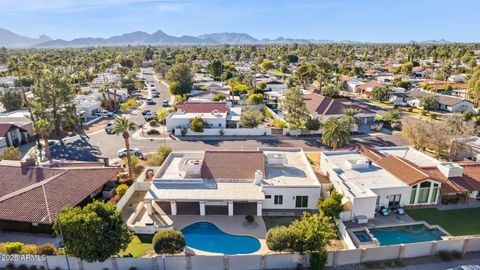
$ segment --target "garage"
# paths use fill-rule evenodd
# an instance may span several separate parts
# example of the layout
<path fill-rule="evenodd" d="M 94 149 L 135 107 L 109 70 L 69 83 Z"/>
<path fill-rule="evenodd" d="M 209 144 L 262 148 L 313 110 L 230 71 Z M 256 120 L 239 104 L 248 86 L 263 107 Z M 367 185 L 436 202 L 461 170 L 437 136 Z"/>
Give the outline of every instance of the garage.
<path fill-rule="evenodd" d="M 228 205 L 205 205 L 206 215 L 228 215 Z"/>
<path fill-rule="evenodd" d="M 233 206 L 234 214 L 235 215 L 257 215 L 257 202 L 234 202 Z"/>
<path fill-rule="evenodd" d="M 177 215 L 199 215 L 200 213 L 200 209 L 199 202 L 176 202 L 177 211 Z"/>
<path fill-rule="evenodd" d="M 162 209 L 165 214 L 170 215 L 171 213 L 171 203 L 169 202 L 153 202 L 158 205 L 158 207 Z"/>

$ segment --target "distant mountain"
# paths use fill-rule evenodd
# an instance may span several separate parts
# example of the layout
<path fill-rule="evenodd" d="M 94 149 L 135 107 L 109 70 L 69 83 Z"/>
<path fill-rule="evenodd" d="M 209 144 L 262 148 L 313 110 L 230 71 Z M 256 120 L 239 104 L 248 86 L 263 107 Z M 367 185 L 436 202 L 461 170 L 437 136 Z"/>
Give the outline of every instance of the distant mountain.
<path fill-rule="evenodd" d="M 48 41 L 51 39 L 47 36 L 42 34 L 39 38 L 31 38 L 19 35 L 3 28 L 0 28 L 0 47 L 14 48 L 29 47 L 33 46 L 33 45 Z"/>
<path fill-rule="evenodd" d="M 302 44 L 324 44 L 333 43 L 356 44 L 361 42 L 346 40 L 339 41 L 308 39 L 297 39 L 280 37 L 275 39 L 257 39 L 245 33 L 217 33 L 205 34 L 198 36 L 188 36 L 186 35 L 178 37 L 169 35 L 162 31 L 158 31 L 151 34 L 141 31 L 133 32 L 107 38 L 97 38 L 87 37 L 70 40 L 57 39 L 53 40 L 47 36 L 43 35 L 38 38 L 31 38 L 19 35 L 0 27 L 0 47 L 17 48 L 24 48 L 28 47 L 39 48 L 74 47 L 108 46 L 143 45 L 207 45 L 230 44 L 291 44 L 295 43 Z M 440 40 L 430 40 L 415 43 L 424 43 L 435 44 L 452 43 L 442 39 Z"/>

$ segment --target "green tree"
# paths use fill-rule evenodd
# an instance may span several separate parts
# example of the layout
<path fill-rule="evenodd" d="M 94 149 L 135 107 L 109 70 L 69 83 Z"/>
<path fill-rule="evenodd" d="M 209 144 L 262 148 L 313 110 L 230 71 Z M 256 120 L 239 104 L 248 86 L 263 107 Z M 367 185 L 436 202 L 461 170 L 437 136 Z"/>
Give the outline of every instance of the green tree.
<path fill-rule="evenodd" d="M 342 112 L 343 114 L 342 118 L 344 119 L 347 124 L 350 131 L 352 130 L 354 126 L 359 124 L 359 120 L 356 116 L 361 112 L 358 109 L 350 107 L 345 107 Z"/>
<path fill-rule="evenodd" d="M 125 249 L 131 240 L 132 236 L 125 226 L 121 217 L 121 212 L 117 210 L 116 205 L 112 203 L 104 203 L 95 201 L 83 207 L 64 207 L 55 220 L 54 229 L 56 234 L 60 236 L 60 223 L 64 241 L 64 246 L 66 254 L 76 256 L 88 262 L 103 261 Z"/>
<path fill-rule="evenodd" d="M 470 97 L 475 103 L 478 106 L 480 102 L 480 69 L 477 69 L 477 70 L 472 76 L 469 80 L 467 84 L 468 89 L 468 93 Z"/>
<path fill-rule="evenodd" d="M 315 131 L 320 129 L 321 125 L 321 123 L 319 119 L 317 118 L 309 117 L 305 124 L 305 127 L 309 130 Z"/>
<path fill-rule="evenodd" d="M 287 226 L 277 226 L 268 230 L 266 237 L 266 242 L 267 246 L 270 250 L 279 252 L 284 251 L 293 251 L 294 236 Z"/>
<path fill-rule="evenodd" d="M 437 98 L 434 96 L 425 96 L 421 98 L 419 105 L 425 110 L 426 110 L 428 114 L 430 111 L 431 110 L 436 109 L 439 105 Z"/>
<path fill-rule="evenodd" d="M 191 130 L 195 132 L 203 132 L 204 128 L 206 125 L 205 121 L 200 117 L 195 117 L 190 120 L 190 125 L 189 125 Z"/>
<path fill-rule="evenodd" d="M 391 109 L 393 110 L 389 110 L 383 117 L 384 120 L 387 121 L 392 124 L 393 123 L 397 122 L 401 119 L 401 115 L 400 111 L 396 109 Z"/>
<path fill-rule="evenodd" d="M 163 108 L 156 111 L 156 117 L 162 126 L 163 130 L 164 140 L 164 146 L 166 146 L 166 120 L 169 114 L 169 112 L 167 109 Z"/>
<path fill-rule="evenodd" d="M 0 101 L 7 112 L 8 111 L 14 111 L 19 109 L 22 107 L 23 101 L 22 94 L 21 96 L 20 92 L 12 89 L 7 89 L 0 93 Z"/>
<path fill-rule="evenodd" d="M 316 71 L 314 66 L 310 63 L 306 62 L 302 63 L 296 68 L 294 74 L 293 72 L 293 76 L 292 81 L 301 86 L 305 89 L 311 84 L 316 77 Z"/>
<path fill-rule="evenodd" d="M 21 160 L 21 153 L 18 148 L 11 146 L 9 147 L 5 147 L 0 153 L 0 160 Z"/>
<path fill-rule="evenodd" d="M 34 129 L 36 134 L 40 136 L 44 141 L 44 144 L 45 154 L 47 158 L 50 162 L 52 161 L 52 157 L 49 145 L 49 135 L 52 130 L 52 126 L 50 122 L 43 119 L 39 119 L 34 125 Z"/>
<path fill-rule="evenodd" d="M 170 90 L 173 95 L 183 95 L 191 92 L 193 81 L 193 74 L 191 70 L 190 65 L 183 63 L 178 63 L 173 65 L 171 69 L 167 73 L 167 79 L 170 84 L 176 83 L 175 87 L 170 86 Z"/>
<path fill-rule="evenodd" d="M 262 61 L 261 65 L 262 69 L 266 71 L 272 69 L 276 68 L 275 67 L 274 63 L 270 60 L 266 59 Z"/>
<path fill-rule="evenodd" d="M 318 202 L 317 207 L 322 215 L 329 217 L 333 219 L 338 219 L 340 215 L 340 214 L 343 210 L 342 201 L 343 195 L 338 193 L 334 190 L 335 191 L 332 191 L 329 197 L 321 199 Z"/>
<path fill-rule="evenodd" d="M 305 127 L 305 123 L 309 117 L 304 100 L 303 95 L 299 88 L 300 87 L 293 87 L 285 96 L 283 107 L 285 114 L 284 118 L 286 121 L 290 129 L 294 130 L 296 129 L 300 129 Z"/>
<path fill-rule="evenodd" d="M 120 135 L 124 138 L 126 150 L 127 152 L 127 160 L 129 175 L 130 178 L 134 177 L 133 176 L 132 158 L 130 150 L 130 143 L 129 139 L 130 135 L 130 132 L 137 130 L 138 126 L 133 122 L 128 119 L 128 118 L 124 116 L 125 117 L 120 117 L 115 119 L 114 124 L 112 130 L 114 134 Z"/>
<path fill-rule="evenodd" d="M 258 105 L 263 103 L 264 98 L 263 94 L 250 94 L 248 97 L 248 104 L 253 105 Z"/>
<path fill-rule="evenodd" d="M 324 96 L 326 96 L 332 98 L 336 98 L 340 97 L 340 92 L 334 87 L 330 85 L 325 87 L 321 90 L 321 94 Z"/>
<path fill-rule="evenodd" d="M 258 126 L 259 124 L 263 122 L 264 118 L 264 116 L 261 112 L 257 111 L 244 111 L 246 112 L 242 112 L 240 120 L 240 125 L 245 128 L 254 128 Z"/>
<path fill-rule="evenodd" d="M 322 138 L 323 145 L 324 144 L 331 147 L 335 150 L 340 147 L 349 143 L 350 139 L 350 133 L 349 124 L 341 117 L 330 117 L 325 122 L 322 127 L 323 131 Z"/>
<path fill-rule="evenodd" d="M 156 233 L 153 238 L 152 242 L 154 250 L 158 254 L 174 254 L 179 253 L 183 251 L 185 246 L 185 239 L 181 231 L 173 229 L 165 229 L 167 230 L 162 230 Z"/>
<path fill-rule="evenodd" d="M 373 100 L 383 101 L 381 102 L 388 100 L 390 94 L 390 90 L 385 86 L 374 86 L 370 94 L 370 98 L 375 99 Z"/>
<path fill-rule="evenodd" d="M 302 218 L 294 221 L 289 227 L 290 232 L 295 236 L 295 240 L 293 244 L 293 250 L 302 254 L 315 252 L 316 253 L 324 253 L 327 247 L 336 236 L 336 232 L 335 227 L 330 217 L 304 212 Z"/>
<path fill-rule="evenodd" d="M 214 60 L 209 62 L 207 65 L 206 69 L 209 74 L 213 77 L 215 78 L 219 78 L 222 74 L 223 72 L 223 65 L 221 61 L 217 59 Z"/>
<path fill-rule="evenodd" d="M 226 96 L 222 94 L 218 93 L 220 94 L 216 94 L 212 99 L 212 101 L 222 101 L 226 99 Z"/>
<path fill-rule="evenodd" d="M 316 61 L 315 68 L 317 75 L 317 79 L 319 83 L 319 89 L 322 93 L 322 88 L 326 81 L 330 78 L 331 78 L 333 69 L 332 65 L 327 61 L 325 60 L 321 60 L 317 62 Z"/>

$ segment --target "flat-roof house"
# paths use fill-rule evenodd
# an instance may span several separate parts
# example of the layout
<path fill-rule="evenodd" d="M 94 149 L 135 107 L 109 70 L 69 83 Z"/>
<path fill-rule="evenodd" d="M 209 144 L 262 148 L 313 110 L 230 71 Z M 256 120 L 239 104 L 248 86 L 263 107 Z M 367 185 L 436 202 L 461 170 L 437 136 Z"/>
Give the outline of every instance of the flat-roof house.
<path fill-rule="evenodd" d="M 349 209 L 342 214 L 342 220 L 352 220 L 358 216 L 364 216 L 370 219 L 374 217 L 376 209 L 382 206 L 386 207 L 405 206 L 418 206 L 435 205 L 446 199 L 460 195 L 467 197 L 476 198 L 480 189 L 480 163 L 463 163 L 441 162 L 409 147 L 384 147 L 372 148 L 360 146 L 353 150 L 321 152 L 320 171 L 330 179 L 335 189 L 344 195 L 345 203 L 349 205 Z"/>
<path fill-rule="evenodd" d="M 144 199 L 149 215 L 159 211 L 169 215 L 254 215 L 261 216 L 266 212 L 285 212 L 298 214 L 305 210 L 315 210 L 317 201 L 320 196 L 320 184 L 303 151 L 299 148 L 275 148 L 259 148 L 255 150 L 224 151 L 184 152 L 174 152 L 170 154 L 162 165 L 154 169 L 154 175 L 149 189 Z"/>
<path fill-rule="evenodd" d="M 62 164 L 55 167 L 40 167 L 9 161 L 1 161 L 0 166 L 0 211 L 0 230 L 8 230 L 38 232 L 51 232 L 51 226 L 58 212 L 65 206 L 76 206 L 89 201 L 97 196 L 106 184 L 113 179 L 118 172 L 118 168 L 110 167 L 105 167 L 95 163 L 76 163 Z"/>

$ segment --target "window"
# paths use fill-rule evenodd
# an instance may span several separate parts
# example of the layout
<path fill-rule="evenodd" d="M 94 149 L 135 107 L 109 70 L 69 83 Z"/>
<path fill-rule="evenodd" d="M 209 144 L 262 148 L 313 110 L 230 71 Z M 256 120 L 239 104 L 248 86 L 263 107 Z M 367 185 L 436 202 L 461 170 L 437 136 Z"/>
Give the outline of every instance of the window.
<path fill-rule="evenodd" d="M 429 183 L 428 185 L 424 185 L 425 182 L 421 184 L 419 189 L 418 192 L 418 198 L 417 203 L 428 203 L 430 188 L 430 182 L 427 183 Z M 423 186 L 429 186 L 427 187 L 421 187 Z"/>
<path fill-rule="evenodd" d="M 265 195 L 265 199 L 271 199 L 271 195 Z"/>
<path fill-rule="evenodd" d="M 415 204 L 415 198 L 417 189 L 417 185 L 413 186 L 412 187 L 410 198 L 410 204 Z"/>
<path fill-rule="evenodd" d="M 400 205 L 401 195 L 402 194 L 397 194 L 393 195 L 390 195 L 389 198 L 389 202 L 388 206 L 391 207 L 395 207 Z"/>
<path fill-rule="evenodd" d="M 283 204 L 283 196 L 281 195 L 275 195 L 274 198 L 274 203 L 275 205 L 279 205 Z"/>
<path fill-rule="evenodd" d="M 433 203 L 436 203 L 437 198 L 438 190 L 439 189 L 438 184 L 434 184 L 434 186 L 432 190 L 431 201 L 429 202 Z"/>
<path fill-rule="evenodd" d="M 296 196 L 296 208 L 304 208 L 308 207 L 308 196 Z"/>

